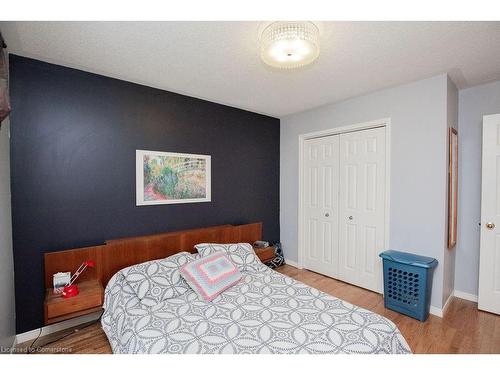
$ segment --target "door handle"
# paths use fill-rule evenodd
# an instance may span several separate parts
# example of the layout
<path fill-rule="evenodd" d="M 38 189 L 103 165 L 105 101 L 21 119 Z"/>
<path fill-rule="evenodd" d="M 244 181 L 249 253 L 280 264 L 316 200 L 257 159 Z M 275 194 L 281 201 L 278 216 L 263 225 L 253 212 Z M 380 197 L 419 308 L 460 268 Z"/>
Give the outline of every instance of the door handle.
<path fill-rule="evenodd" d="M 489 222 L 487 223 L 486 224 L 486 228 L 491 230 L 495 228 L 495 224 L 493 222 Z"/>
<path fill-rule="evenodd" d="M 329 213 L 324 213 L 326 214 L 323 216 L 328 217 L 331 215 Z"/>
<path fill-rule="evenodd" d="M 353 216 L 349 216 L 348 218 L 349 220 L 353 220 Z"/>

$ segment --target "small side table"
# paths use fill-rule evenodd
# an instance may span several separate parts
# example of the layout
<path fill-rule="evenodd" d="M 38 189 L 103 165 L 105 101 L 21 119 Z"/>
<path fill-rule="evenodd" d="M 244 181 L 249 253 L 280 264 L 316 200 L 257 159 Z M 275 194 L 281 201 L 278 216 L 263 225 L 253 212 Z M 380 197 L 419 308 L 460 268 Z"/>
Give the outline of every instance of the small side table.
<path fill-rule="evenodd" d="M 261 262 L 266 263 L 274 259 L 275 257 L 275 247 L 273 246 L 268 246 L 270 247 L 260 248 L 255 248 L 254 246 L 254 251 L 261 261 Z"/>
<path fill-rule="evenodd" d="M 76 296 L 68 298 L 63 298 L 61 294 L 55 294 L 53 288 L 47 288 L 44 306 L 44 319 L 45 325 L 51 324 L 102 310 L 104 295 L 104 288 L 99 280 L 89 280 L 78 283 L 77 284 L 80 293 Z"/>

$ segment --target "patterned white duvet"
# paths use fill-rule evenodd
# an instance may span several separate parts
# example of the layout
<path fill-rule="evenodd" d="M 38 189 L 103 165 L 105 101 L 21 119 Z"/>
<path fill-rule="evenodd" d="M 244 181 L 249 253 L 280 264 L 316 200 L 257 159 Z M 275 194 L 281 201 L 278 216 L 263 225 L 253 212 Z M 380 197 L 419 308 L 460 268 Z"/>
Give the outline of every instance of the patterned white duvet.
<path fill-rule="evenodd" d="M 260 263 L 253 270 L 243 271 L 243 278 L 239 283 L 224 292 L 211 302 L 205 302 L 191 289 L 179 296 L 168 299 L 153 306 L 145 306 L 125 280 L 123 270 L 114 275 L 106 287 L 102 326 L 108 338 L 114 353 L 389 353 L 398 354 L 411 353 L 410 348 L 393 322 L 379 315 L 326 294 L 272 270 Z"/>

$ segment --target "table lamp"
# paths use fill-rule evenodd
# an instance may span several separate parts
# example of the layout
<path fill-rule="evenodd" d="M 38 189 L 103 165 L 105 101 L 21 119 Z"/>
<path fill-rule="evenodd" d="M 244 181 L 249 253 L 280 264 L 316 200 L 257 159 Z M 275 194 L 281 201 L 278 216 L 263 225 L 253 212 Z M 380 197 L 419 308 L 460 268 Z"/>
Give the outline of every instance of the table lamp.
<path fill-rule="evenodd" d="M 85 260 L 75 272 L 68 283 L 64 286 L 62 293 L 62 297 L 65 298 L 69 298 L 78 295 L 79 293 L 78 287 L 74 283 L 81 273 L 83 273 L 88 267 L 91 268 L 95 267 L 95 262 L 92 260 Z"/>

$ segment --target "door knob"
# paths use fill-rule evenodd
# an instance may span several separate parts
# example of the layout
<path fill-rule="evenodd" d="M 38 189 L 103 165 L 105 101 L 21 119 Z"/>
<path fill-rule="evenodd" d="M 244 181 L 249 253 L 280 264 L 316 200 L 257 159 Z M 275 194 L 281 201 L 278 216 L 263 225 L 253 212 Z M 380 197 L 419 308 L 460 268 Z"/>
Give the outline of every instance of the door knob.
<path fill-rule="evenodd" d="M 491 230 L 492 229 L 496 228 L 495 227 L 495 224 L 493 222 L 489 222 L 487 223 L 486 224 L 486 228 Z"/>
<path fill-rule="evenodd" d="M 325 217 L 329 217 L 330 216 L 329 213 L 325 213 Z"/>
<path fill-rule="evenodd" d="M 348 218 L 349 220 L 353 220 L 353 216 L 349 216 Z"/>

